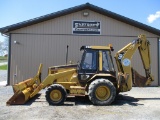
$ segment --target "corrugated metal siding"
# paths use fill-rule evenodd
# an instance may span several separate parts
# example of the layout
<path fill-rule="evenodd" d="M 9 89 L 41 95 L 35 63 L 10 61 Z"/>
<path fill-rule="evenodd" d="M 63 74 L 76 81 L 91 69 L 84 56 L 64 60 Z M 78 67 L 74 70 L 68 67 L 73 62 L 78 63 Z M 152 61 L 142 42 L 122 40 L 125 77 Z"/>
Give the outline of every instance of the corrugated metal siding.
<path fill-rule="evenodd" d="M 90 14 L 87 18 L 82 16 L 82 11 L 78 12 L 51 20 L 40 23 L 17 30 L 12 32 L 11 39 L 11 62 L 10 83 L 13 84 L 33 76 L 36 74 L 39 64 L 43 63 L 44 65 L 42 77 L 43 78 L 47 75 L 48 67 L 51 66 L 65 64 L 65 60 L 66 48 L 69 44 L 69 60 L 76 62 L 78 61 L 81 55 L 79 48 L 83 45 L 106 45 L 112 43 L 115 49 L 114 55 L 116 51 L 117 51 L 133 40 L 135 38 L 129 37 L 114 37 L 102 36 L 105 35 L 111 35 L 132 36 L 136 36 L 141 33 L 143 33 L 151 37 L 156 37 L 156 35 L 147 32 L 129 25 L 110 18 L 94 12 L 88 10 Z M 101 21 L 101 36 L 72 36 L 72 20 L 90 20 Z M 157 68 L 158 63 L 157 38 L 150 38 L 151 44 L 152 67 L 152 71 L 155 77 L 155 80 L 152 85 L 158 85 L 158 66 Z M 142 64 L 140 60 L 139 55 L 136 53 L 133 58 L 133 62 L 132 63 L 136 70 L 144 75 Z M 14 41 L 17 41 L 21 44 L 14 44 Z M 67 35 L 54 35 L 55 34 L 69 34 Z M 16 33 L 25 33 L 23 34 L 14 34 Z M 41 34 L 47 34 L 45 35 L 39 35 Z M 47 35 L 51 33 L 52 35 Z M 34 34 L 27 34 L 32 33 Z"/>
<path fill-rule="evenodd" d="M 68 15 L 62 16 L 61 17 L 50 20 L 44 22 L 38 23 L 34 25 L 23 28 L 13 31 L 11 32 L 16 33 L 30 33 L 47 34 L 72 34 L 72 20 L 84 20 L 97 21 L 101 21 L 101 25 L 102 35 L 128 35 L 137 35 L 140 33 L 145 33 L 149 36 L 156 36 L 148 32 L 127 24 L 119 21 L 102 15 L 89 10 L 89 16 L 87 17 L 83 17 L 82 15 L 82 11 L 76 12 Z"/>

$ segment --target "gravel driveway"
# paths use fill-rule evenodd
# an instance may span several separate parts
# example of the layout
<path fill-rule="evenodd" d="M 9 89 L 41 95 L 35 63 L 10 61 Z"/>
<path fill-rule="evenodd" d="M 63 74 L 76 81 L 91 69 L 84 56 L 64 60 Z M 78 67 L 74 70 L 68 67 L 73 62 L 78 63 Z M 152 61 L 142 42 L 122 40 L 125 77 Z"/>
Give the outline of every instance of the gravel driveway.
<path fill-rule="evenodd" d="M 34 99 L 32 99 L 24 105 L 8 106 L 6 106 L 6 102 L 13 94 L 11 86 L 4 87 L 0 86 L 0 120 L 52 120 L 50 119 L 57 120 L 110 120 L 136 120 L 160 120 L 160 87 L 137 88 L 135 87 L 129 92 L 123 93 L 119 95 L 112 105 L 108 106 L 94 106 L 88 99 L 88 97 L 67 98 L 67 100 L 63 106 L 49 106 L 45 99 L 45 89 L 40 92 L 41 94 L 37 95 Z"/>
<path fill-rule="evenodd" d="M 50 119 L 57 120 L 91 120 L 109 120 L 113 119 L 118 120 L 152 120 L 160 120 L 160 87 L 154 87 L 142 88 L 134 87 L 130 92 L 120 93 L 120 95 L 118 95 L 116 100 L 114 101 L 112 105 L 108 106 L 94 106 L 89 100 L 87 96 L 85 97 L 72 97 L 68 98 L 63 106 L 49 106 L 45 99 L 45 89 L 40 92 L 37 96 L 29 101 L 24 105 L 8 106 L 6 106 L 6 102 L 13 94 L 12 87 L 10 86 L 0 86 L 0 120 L 52 120 Z M 7 71 L 5 70 L 0 70 L 0 82 L 6 81 L 7 79 Z"/>
<path fill-rule="evenodd" d="M 0 86 L 5 86 L 7 83 L 7 70 L 0 70 Z"/>
<path fill-rule="evenodd" d="M 7 70 L 0 70 L 0 82 L 5 81 L 7 81 Z"/>

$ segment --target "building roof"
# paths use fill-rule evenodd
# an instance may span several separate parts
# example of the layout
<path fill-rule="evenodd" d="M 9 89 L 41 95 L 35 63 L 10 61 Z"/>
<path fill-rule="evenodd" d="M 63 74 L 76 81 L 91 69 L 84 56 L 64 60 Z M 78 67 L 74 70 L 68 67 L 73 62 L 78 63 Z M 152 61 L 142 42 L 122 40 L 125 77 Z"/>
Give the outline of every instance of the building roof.
<path fill-rule="evenodd" d="M 0 27 L 0 32 L 4 34 L 14 30 L 29 26 L 35 24 L 52 19 L 69 14 L 80 11 L 86 9 L 88 9 L 103 15 L 117 20 L 125 23 L 136 27 L 152 33 L 157 35 L 160 36 L 160 30 L 147 25 L 136 21 L 131 19 L 115 13 L 105 9 L 99 7 L 89 3 L 85 3 L 87 4 L 84 4 L 77 6 L 66 9 L 56 12 L 42 16 L 32 19 L 18 23 L 8 26 L 1 28 Z"/>

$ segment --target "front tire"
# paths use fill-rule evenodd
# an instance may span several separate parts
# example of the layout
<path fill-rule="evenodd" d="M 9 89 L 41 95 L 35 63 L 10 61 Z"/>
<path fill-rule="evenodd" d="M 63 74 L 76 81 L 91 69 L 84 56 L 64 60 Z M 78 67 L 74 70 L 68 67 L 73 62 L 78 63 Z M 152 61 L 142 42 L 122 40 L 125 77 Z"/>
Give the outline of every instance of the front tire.
<path fill-rule="evenodd" d="M 89 86 L 89 90 L 88 93 L 90 101 L 95 105 L 110 105 L 114 100 L 116 96 L 116 89 L 113 84 L 113 83 L 106 79 L 96 79 L 98 80 L 94 80 Z"/>
<path fill-rule="evenodd" d="M 55 84 L 51 86 L 47 89 L 45 97 L 46 97 L 47 102 L 51 105 L 62 105 L 66 99 L 67 95 L 67 93 L 65 89 L 62 85 L 56 84 Z"/>

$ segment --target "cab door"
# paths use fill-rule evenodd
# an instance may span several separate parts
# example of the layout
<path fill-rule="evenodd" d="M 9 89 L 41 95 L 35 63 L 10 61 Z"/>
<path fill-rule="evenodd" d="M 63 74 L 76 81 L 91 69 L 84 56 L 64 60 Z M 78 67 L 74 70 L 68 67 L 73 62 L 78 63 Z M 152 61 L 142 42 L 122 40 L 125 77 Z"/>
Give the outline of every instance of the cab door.
<path fill-rule="evenodd" d="M 98 68 L 99 62 L 98 64 L 99 59 L 98 61 L 99 56 L 98 54 L 98 50 L 86 49 L 85 49 L 83 54 L 82 57 L 81 64 L 80 62 L 78 73 L 79 82 L 83 84 L 86 84 L 89 79 L 94 75 L 96 74 L 94 73 L 97 73 L 99 66 Z"/>
<path fill-rule="evenodd" d="M 112 74 L 113 75 L 115 76 L 116 74 L 114 67 L 113 60 L 112 59 L 111 52 L 108 50 L 103 50 L 99 51 L 99 53 L 101 57 L 99 60 L 101 60 L 98 62 L 102 63 L 98 65 L 100 65 L 99 67 L 99 69 L 100 67 L 99 72 Z"/>

